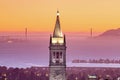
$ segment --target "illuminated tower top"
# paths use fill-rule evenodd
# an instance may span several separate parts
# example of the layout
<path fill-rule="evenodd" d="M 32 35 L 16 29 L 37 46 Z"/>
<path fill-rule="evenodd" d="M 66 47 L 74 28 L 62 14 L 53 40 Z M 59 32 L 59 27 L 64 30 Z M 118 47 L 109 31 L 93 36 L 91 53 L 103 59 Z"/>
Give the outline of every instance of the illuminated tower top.
<path fill-rule="evenodd" d="M 63 37 L 63 36 L 60 25 L 59 15 L 59 11 L 57 11 L 57 15 L 56 22 L 54 30 L 53 37 Z"/>
<path fill-rule="evenodd" d="M 55 26 L 53 34 L 53 36 L 51 36 L 50 40 L 50 44 L 53 45 L 66 45 L 65 34 L 64 37 L 60 26 L 59 12 L 58 10 L 57 13 L 57 14 Z"/>

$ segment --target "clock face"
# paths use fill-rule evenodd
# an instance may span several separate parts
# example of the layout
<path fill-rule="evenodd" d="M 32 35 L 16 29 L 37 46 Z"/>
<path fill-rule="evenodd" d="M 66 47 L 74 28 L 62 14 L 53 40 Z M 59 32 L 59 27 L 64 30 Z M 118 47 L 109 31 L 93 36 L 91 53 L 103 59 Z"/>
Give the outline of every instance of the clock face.
<path fill-rule="evenodd" d="M 63 77 L 64 74 L 62 70 L 55 70 L 53 75 L 54 79 L 55 80 L 63 80 L 64 78 L 63 79 L 64 75 Z"/>
<path fill-rule="evenodd" d="M 53 67 L 51 68 L 50 69 L 50 80 L 66 80 L 66 77 L 65 79 L 66 76 L 65 77 L 66 72 L 65 68 L 63 67 Z"/>
<path fill-rule="evenodd" d="M 58 80 L 63 80 L 63 79 L 64 75 L 63 77 L 64 73 L 62 70 L 55 70 L 55 75 L 56 73 L 55 78 Z"/>

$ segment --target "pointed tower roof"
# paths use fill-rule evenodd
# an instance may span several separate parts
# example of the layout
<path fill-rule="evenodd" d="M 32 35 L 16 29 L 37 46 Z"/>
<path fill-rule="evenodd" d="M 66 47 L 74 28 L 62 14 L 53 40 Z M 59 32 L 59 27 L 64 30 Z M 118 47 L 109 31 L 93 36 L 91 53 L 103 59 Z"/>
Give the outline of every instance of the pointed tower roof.
<path fill-rule="evenodd" d="M 56 22 L 54 30 L 53 37 L 63 37 L 63 36 L 60 25 L 59 15 L 59 11 L 57 11 L 57 15 Z"/>

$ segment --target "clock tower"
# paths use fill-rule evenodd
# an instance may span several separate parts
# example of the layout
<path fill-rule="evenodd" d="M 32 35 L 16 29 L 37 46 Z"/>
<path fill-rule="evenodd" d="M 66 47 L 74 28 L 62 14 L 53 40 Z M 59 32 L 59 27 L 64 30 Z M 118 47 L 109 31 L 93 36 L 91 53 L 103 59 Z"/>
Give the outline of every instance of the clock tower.
<path fill-rule="evenodd" d="M 55 26 L 54 30 L 53 35 L 50 36 L 49 52 L 49 67 L 50 71 L 49 80 L 66 80 L 66 40 L 65 35 L 63 35 L 61 30 L 60 23 L 59 15 L 59 11 L 57 11 L 56 23 Z"/>

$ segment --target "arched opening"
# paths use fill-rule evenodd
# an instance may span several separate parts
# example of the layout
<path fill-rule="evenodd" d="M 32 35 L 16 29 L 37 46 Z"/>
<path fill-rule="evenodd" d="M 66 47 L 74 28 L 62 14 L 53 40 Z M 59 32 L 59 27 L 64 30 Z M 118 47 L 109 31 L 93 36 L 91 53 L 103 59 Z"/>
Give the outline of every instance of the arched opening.
<path fill-rule="evenodd" d="M 60 58 L 62 58 L 62 52 L 60 52 Z"/>
<path fill-rule="evenodd" d="M 59 52 L 57 52 L 56 57 L 58 60 L 59 58 Z"/>
<path fill-rule="evenodd" d="M 55 52 L 53 52 L 53 58 L 55 58 Z"/>

